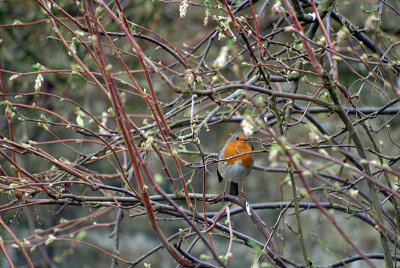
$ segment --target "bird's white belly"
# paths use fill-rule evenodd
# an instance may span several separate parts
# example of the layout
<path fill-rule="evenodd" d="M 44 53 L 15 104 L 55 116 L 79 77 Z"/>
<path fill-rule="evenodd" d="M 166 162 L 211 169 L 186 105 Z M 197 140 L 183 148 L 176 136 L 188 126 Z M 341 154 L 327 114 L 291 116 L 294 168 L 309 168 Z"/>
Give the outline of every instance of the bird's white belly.
<path fill-rule="evenodd" d="M 233 164 L 224 166 L 226 167 L 225 174 L 222 174 L 223 177 L 228 179 L 228 181 L 236 182 L 237 183 L 241 183 L 249 174 L 251 170 L 251 168 L 244 168 L 241 163 L 243 162 L 241 161 L 237 161 Z"/>

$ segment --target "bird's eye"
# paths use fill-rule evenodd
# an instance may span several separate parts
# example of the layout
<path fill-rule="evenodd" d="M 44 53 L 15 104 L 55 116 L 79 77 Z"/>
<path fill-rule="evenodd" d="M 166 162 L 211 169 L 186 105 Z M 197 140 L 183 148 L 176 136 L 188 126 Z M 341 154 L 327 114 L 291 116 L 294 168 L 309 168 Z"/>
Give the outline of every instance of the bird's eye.
<path fill-rule="evenodd" d="M 239 137 L 234 138 L 237 140 L 239 140 Z"/>

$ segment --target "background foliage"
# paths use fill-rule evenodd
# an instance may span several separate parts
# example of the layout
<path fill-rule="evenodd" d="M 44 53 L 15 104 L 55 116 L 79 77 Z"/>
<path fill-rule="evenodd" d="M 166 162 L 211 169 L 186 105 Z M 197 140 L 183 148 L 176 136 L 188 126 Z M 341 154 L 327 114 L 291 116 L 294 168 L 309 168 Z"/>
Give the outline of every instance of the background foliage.
<path fill-rule="evenodd" d="M 397 267 L 398 235 L 400 226 L 398 185 L 400 150 L 399 141 L 399 3 L 395 1 L 267 1 L 89 1 L 18 0 L 0 2 L 0 88 L 2 114 L 0 118 L 0 202 L 1 267 L 98 267 L 110 266 L 195 267 L 338 267 Z M 216 173 L 217 154 L 224 141 L 235 131 L 242 131 L 251 136 L 256 164 L 245 185 L 245 199 L 222 194 L 225 186 L 217 182 Z"/>

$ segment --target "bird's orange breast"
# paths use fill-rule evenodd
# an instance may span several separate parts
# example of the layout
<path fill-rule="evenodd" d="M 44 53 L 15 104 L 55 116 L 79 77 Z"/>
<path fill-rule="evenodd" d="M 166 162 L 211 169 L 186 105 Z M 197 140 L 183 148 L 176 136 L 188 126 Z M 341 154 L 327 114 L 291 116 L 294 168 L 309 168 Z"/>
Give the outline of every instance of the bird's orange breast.
<path fill-rule="evenodd" d="M 226 148 L 224 154 L 224 158 L 230 158 L 232 159 L 227 160 L 227 165 L 231 165 L 235 163 L 236 161 L 240 161 L 241 160 L 243 166 L 246 168 L 250 167 L 253 161 L 253 157 L 252 154 L 241 155 L 237 157 L 232 158 L 230 157 L 241 154 L 251 152 L 252 148 L 247 142 L 239 141 L 233 140 L 235 141 L 230 142 L 229 144 Z"/>

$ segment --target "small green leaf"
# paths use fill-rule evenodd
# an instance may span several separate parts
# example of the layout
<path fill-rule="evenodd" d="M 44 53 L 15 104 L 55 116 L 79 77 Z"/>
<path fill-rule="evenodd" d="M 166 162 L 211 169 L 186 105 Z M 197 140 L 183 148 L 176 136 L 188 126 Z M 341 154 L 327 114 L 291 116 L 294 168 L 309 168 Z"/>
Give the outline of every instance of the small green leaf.
<path fill-rule="evenodd" d="M 87 233 L 88 232 L 84 230 L 80 232 L 79 232 L 77 236 L 76 237 L 77 240 L 81 241 L 86 237 Z"/>
<path fill-rule="evenodd" d="M 204 4 L 207 9 L 210 9 L 211 7 L 210 1 L 208 0 L 204 0 Z"/>
<path fill-rule="evenodd" d="M 77 126 L 84 127 L 84 122 L 81 116 L 77 116 L 76 119 L 76 123 L 79 125 Z"/>
<path fill-rule="evenodd" d="M 31 67 L 32 71 L 36 72 L 40 71 L 40 69 L 38 65 L 37 64 L 33 64 Z"/>
<path fill-rule="evenodd" d="M 49 235 L 48 238 L 45 243 L 46 246 L 52 244 L 56 239 L 57 238 L 53 235 Z"/>

